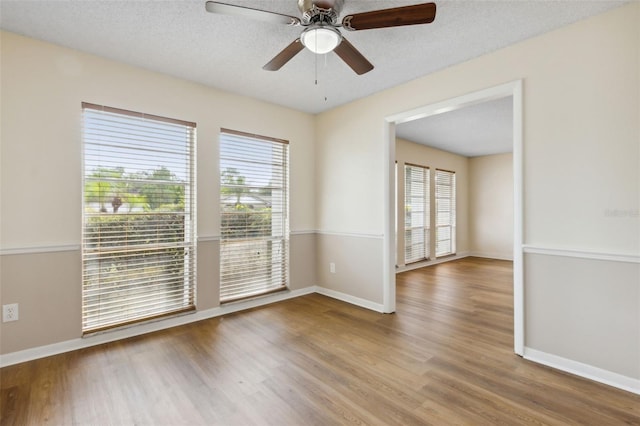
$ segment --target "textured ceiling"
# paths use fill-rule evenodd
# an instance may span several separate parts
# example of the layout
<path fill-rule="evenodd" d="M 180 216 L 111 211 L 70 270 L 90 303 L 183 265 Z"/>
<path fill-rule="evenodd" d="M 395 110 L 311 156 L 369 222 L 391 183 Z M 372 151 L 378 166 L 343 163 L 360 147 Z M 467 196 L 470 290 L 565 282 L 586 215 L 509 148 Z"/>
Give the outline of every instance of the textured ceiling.
<path fill-rule="evenodd" d="M 438 11 L 434 24 L 346 33 L 346 37 L 375 65 L 375 70 L 359 77 L 333 53 L 318 57 L 305 50 L 277 72 L 264 71 L 261 67 L 299 35 L 301 28 L 252 21 L 238 17 L 216 15 L 205 12 L 205 0 L 147 0 L 143 1 L 83 0 L 66 1 L 0 0 L 0 27 L 6 30 L 241 94 L 311 113 L 317 113 L 444 68 L 621 5 L 626 1 L 535 0 L 437 1 Z M 229 3 L 299 16 L 296 0 L 224 0 Z M 421 3 L 416 1 L 346 0 L 342 16 L 351 13 Z"/>
<path fill-rule="evenodd" d="M 436 1 L 438 9 L 434 24 L 343 33 L 375 66 L 374 70 L 362 76 L 357 75 L 333 53 L 317 57 L 305 49 L 278 72 L 263 71 L 262 66 L 300 35 L 301 28 L 248 20 L 240 17 L 211 14 L 205 11 L 205 0 L 137 0 L 133 1 L 87 0 L 0 0 L 0 27 L 6 30 L 258 99 L 311 113 L 318 113 L 557 28 L 619 6 L 629 1 L 603 0 L 446 0 Z M 487 155 L 511 150 L 511 109 L 503 99 L 397 126 L 397 133 L 403 138 L 467 156 Z M 298 16 L 297 0 L 222 0 L 232 4 Z M 416 0 L 345 0 L 345 6 L 341 15 L 420 3 Z"/>
<path fill-rule="evenodd" d="M 401 124 L 396 127 L 396 135 L 400 138 L 464 156 L 471 157 L 511 152 L 513 147 L 513 97 L 508 97 L 491 101 Z"/>

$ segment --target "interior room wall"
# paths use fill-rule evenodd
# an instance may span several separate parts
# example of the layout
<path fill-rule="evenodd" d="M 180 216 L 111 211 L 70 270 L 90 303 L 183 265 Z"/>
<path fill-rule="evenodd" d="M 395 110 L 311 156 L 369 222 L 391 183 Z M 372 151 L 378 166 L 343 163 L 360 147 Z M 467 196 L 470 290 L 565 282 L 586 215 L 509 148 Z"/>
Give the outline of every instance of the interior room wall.
<path fill-rule="evenodd" d="M 457 252 L 459 256 L 471 255 L 490 258 L 513 260 L 513 157 L 511 153 L 473 157 L 469 158 L 433 148 L 406 140 L 396 138 L 396 161 L 398 165 L 398 176 L 397 189 L 398 203 L 396 215 L 398 221 L 397 250 L 396 254 L 399 267 L 404 266 L 404 241 L 403 224 L 404 182 L 402 171 L 405 163 L 428 167 L 432 170 L 441 169 L 456 171 L 457 197 Z M 421 265 L 430 264 L 422 261 Z"/>
<path fill-rule="evenodd" d="M 539 36 L 320 114 L 317 119 L 318 169 L 317 200 L 319 232 L 332 231 L 335 237 L 332 244 L 318 248 L 320 257 L 333 251 L 343 238 L 383 238 L 387 223 L 385 190 L 388 145 L 385 118 L 420 107 L 517 80 L 523 80 L 524 202 L 524 254 L 527 273 L 524 278 L 525 356 L 548 354 L 563 369 L 586 365 L 591 376 L 613 375 L 631 380 L 640 391 L 640 372 L 626 367 L 640 359 L 640 321 L 631 321 L 611 340 L 608 328 L 612 315 L 635 319 L 640 308 L 639 290 L 640 278 L 627 264 L 638 263 L 640 250 L 640 221 L 637 214 L 640 204 L 639 146 L 640 134 L 639 106 L 640 4 L 632 2 L 612 11 Z M 597 275 L 583 276 L 578 270 L 586 263 L 595 268 L 605 257 L 610 280 L 598 281 Z M 586 323 L 561 315 L 562 309 L 549 313 L 548 304 L 569 307 L 590 319 Z M 384 275 L 377 280 L 360 284 L 382 300 Z M 553 288 L 544 284 L 542 270 L 548 266 L 547 274 L 570 277 L 570 281 L 558 280 Z M 332 283 L 336 291 L 348 294 L 358 292 L 347 279 Z M 541 252 L 555 260 L 547 266 L 531 260 Z M 630 303 L 615 307 L 608 297 L 612 291 Z M 590 289 L 589 295 L 574 290 L 578 284 Z M 613 361 L 621 357 L 626 361 L 618 365 Z M 582 260 L 581 265 L 570 260 L 576 257 Z M 369 260 L 377 263 L 380 255 Z M 366 265 L 362 258 L 356 265 Z"/>
<path fill-rule="evenodd" d="M 81 256 L 80 252 L 82 197 L 82 181 L 81 101 L 190 121 L 197 123 L 198 252 L 198 276 L 197 307 L 200 311 L 218 306 L 219 181 L 218 158 L 218 132 L 221 127 L 284 139 L 290 141 L 291 269 L 291 289 L 295 290 L 316 285 L 314 116 L 243 97 L 6 32 L 1 32 L 1 154 L 0 303 L 19 303 L 20 321 L 0 324 L 0 349 L 3 354 L 79 338 L 81 334 Z"/>
<path fill-rule="evenodd" d="M 508 260 L 513 260 L 514 187 L 513 176 L 513 155 L 509 153 L 490 155 L 469 158 L 469 209 L 470 213 L 469 236 L 470 251 L 472 255 L 483 257 Z"/>
<path fill-rule="evenodd" d="M 79 337 L 81 168 L 80 103 L 84 101 L 198 122 L 199 283 L 198 305 L 215 306 L 216 259 L 203 256 L 216 251 L 219 223 L 217 211 L 217 131 L 222 127 L 287 139 L 291 142 L 291 223 L 294 239 L 300 236 L 310 253 L 292 253 L 292 266 L 299 265 L 296 255 L 335 261 L 337 273 L 317 280 L 333 292 L 379 305 L 383 299 L 383 274 L 369 274 L 369 269 L 384 262 L 385 199 L 387 137 L 385 117 L 519 79 L 524 81 L 524 195 L 526 356 L 550 360 L 562 368 L 586 366 L 590 376 L 622 378 L 640 390 L 640 371 L 633 364 L 640 358 L 640 272 L 638 267 L 640 248 L 640 148 L 640 3 L 633 2 L 607 13 L 525 41 L 326 112 L 316 117 L 7 33 L 1 33 L 1 172 L 1 303 L 20 302 L 20 321 L 0 325 L 2 353 Z M 624 318 L 624 326 L 611 335 L 611 318 Z M 301 287 L 315 278 L 298 270 Z M 599 273 L 582 274 L 584 267 Z"/>
<path fill-rule="evenodd" d="M 404 192 L 405 188 L 403 170 L 406 163 L 430 168 L 431 174 L 431 179 L 435 179 L 434 174 L 436 169 L 456 171 L 456 254 L 463 256 L 468 254 L 470 249 L 469 231 L 473 217 L 469 214 L 470 210 L 469 202 L 470 190 L 469 162 L 467 157 L 440 150 L 396 137 L 396 159 L 398 168 L 397 195 L 398 199 L 397 220 L 398 218 L 397 251 L 398 266 L 405 266 L 404 257 L 404 208 Z"/>

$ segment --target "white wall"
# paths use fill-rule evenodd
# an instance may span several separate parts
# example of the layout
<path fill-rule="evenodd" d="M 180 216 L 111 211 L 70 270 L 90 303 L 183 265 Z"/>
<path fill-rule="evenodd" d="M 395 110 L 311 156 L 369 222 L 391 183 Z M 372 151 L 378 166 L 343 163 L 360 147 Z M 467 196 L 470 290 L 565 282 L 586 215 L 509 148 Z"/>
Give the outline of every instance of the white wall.
<path fill-rule="evenodd" d="M 203 259 L 203 255 L 217 253 L 217 130 L 223 127 L 288 139 L 291 143 L 291 223 L 293 231 L 319 230 L 318 244 L 304 232 L 299 234 L 308 256 L 337 262 L 336 274 L 317 278 L 332 291 L 379 304 L 382 300 L 384 271 L 377 273 L 384 256 L 383 236 L 387 227 L 385 191 L 387 140 L 385 117 L 519 79 L 524 81 L 524 212 L 526 249 L 525 304 L 526 341 L 528 349 L 628 378 L 640 388 L 640 371 L 632 366 L 640 357 L 640 272 L 627 264 L 637 264 L 640 251 L 640 101 L 640 3 L 632 4 L 424 77 L 314 117 L 11 34 L 2 33 L 1 70 L 1 247 L 1 303 L 20 302 L 21 321 L 1 324 L 3 353 L 79 337 L 79 254 L 81 201 L 80 102 L 85 101 L 198 122 L 198 234 L 206 239 L 199 245 L 198 300 L 205 307 L 216 306 L 216 259 Z M 567 317 L 563 306 L 588 317 L 588 322 Z M 612 317 L 627 319 L 611 338 Z M 316 279 L 301 270 L 297 279 Z M 542 264 L 536 256 L 550 257 L 554 260 Z M 599 274 L 580 274 L 585 267 Z M 554 285 L 544 285 L 548 277 L 554 278 Z M 625 300 L 617 306 L 611 300 Z M 339 245 L 354 250 L 338 250 Z"/>
<path fill-rule="evenodd" d="M 463 255 L 471 255 L 490 258 L 513 260 L 513 224 L 514 220 L 513 201 L 514 184 L 513 179 L 513 155 L 510 153 L 469 158 L 397 138 L 395 150 L 399 173 L 397 185 L 398 209 L 396 213 L 398 234 L 396 237 L 398 266 L 404 266 L 404 213 L 403 209 L 404 197 L 404 182 L 402 171 L 406 163 L 428 167 L 433 171 L 437 168 L 456 171 L 457 195 L 457 253 Z"/>
<path fill-rule="evenodd" d="M 404 167 L 405 163 L 429 167 L 431 172 L 431 181 L 434 182 L 436 169 L 442 169 L 456 172 L 456 252 L 463 255 L 468 254 L 470 248 L 469 233 L 471 216 L 469 203 L 470 193 L 469 158 L 426 146 L 402 139 L 397 138 L 395 149 L 398 168 L 397 196 L 399 201 L 396 216 L 398 221 L 397 250 L 398 266 L 404 265 L 404 192 L 405 188 L 404 181 Z M 435 195 L 433 188 L 431 194 L 432 213 L 435 205 L 434 199 Z M 435 258 L 435 247 L 432 243 L 432 259 Z M 432 238 L 434 244 L 436 239 Z"/>
<path fill-rule="evenodd" d="M 514 192 L 513 169 L 513 157 L 511 153 L 473 157 L 469 159 L 469 241 L 471 254 L 475 256 L 509 260 L 513 259 Z"/>
<path fill-rule="evenodd" d="M 81 101 L 197 122 L 198 249 L 198 274 L 197 307 L 201 310 L 218 306 L 218 241 L 219 236 L 218 177 L 218 134 L 220 127 L 285 139 L 290 142 L 291 171 L 290 175 L 292 290 L 315 285 L 315 263 L 307 260 L 315 258 L 315 189 L 314 116 L 246 98 L 2 31 L 1 38 L 1 204 L 0 208 L 1 280 L 0 303 L 19 303 L 20 321 L 1 324 L 1 352 L 6 353 L 81 337 L 81 276 L 80 259 L 82 167 L 81 148 Z"/>
<path fill-rule="evenodd" d="M 640 138 L 640 4 L 633 2 L 618 9 L 534 38 L 321 114 L 317 118 L 318 170 L 318 224 L 321 232 L 329 229 L 339 235 L 383 237 L 386 227 L 385 183 L 386 147 L 385 118 L 420 107 L 520 79 L 524 80 L 524 165 L 524 237 L 526 245 L 525 313 L 526 347 L 606 371 L 616 364 L 616 373 L 636 381 L 640 390 L 640 372 L 627 367 L 640 358 L 640 322 L 630 323 L 616 336 L 616 350 L 625 346 L 625 353 L 611 353 L 602 357 L 624 358 L 626 362 L 618 364 L 592 357 L 589 353 L 603 351 L 603 342 L 609 342 L 608 318 L 624 308 L 626 318 L 634 318 L 640 307 L 638 295 L 640 279 L 627 270 L 626 263 L 640 261 L 640 221 L 637 213 L 640 206 L 639 142 Z M 606 264 L 613 283 L 593 283 L 594 276 L 584 283 L 596 292 L 588 295 L 566 290 L 575 286 L 575 282 L 557 283 L 567 288 L 548 287 L 534 299 L 527 299 L 532 290 L 540 288 L 539 263 L 528 262 L 532 250 L 542 250 L 560 259 L 549 273 L 555 276 L 577 277 L 575 268 L 584 267 L 564 260 L 567 249 L 588 263 L 599 262 L 591 252 L 618 259 Z M 591 316 L 590 322 L 566 324 L 569 320 L 558 310 L 549 319 L 545 306 L 550 303 L 575 307 Z M 616 308 L 605 302 L 614 284 L 618 296 L 634 302 Z M 374 282 L 358 283 L 382 300 L 384 276 Z M 332 286 L 343 293 L 362 292 L 345 279 Z M 553 335 L 549 345 L 540 346 L 541 336 Z M 333 246 L 319 247 L 319 257 L 333 250 Z M 587 336 L 587 340 L 578 344 L 576 335 Z M 359 259 L 357 264 L 367 264 L 366 259 Z M 357 203 L 349 202 L 356 193 Z"/>
<path fill-rule="evenodd" d="M 4 247 L 39 246 L 45 244 L 78 243 L 80 239 L 80 199 L 78 190 L 81 160 L 81 101 L 88 102 L 197 122 L 198 186 L 205 187 L 217 181 L 217 141 L 219 128 L 223 127 L 290 140 L 291 146 L 291 230 L 315 230 L 314 163 L 313 137 L 314 117 L 308 114 L 227 93 L 210 88 L 9 33 L 2 32 L 2 48 L 2 150 L 3 154 L 2 239 Z M 197 220 L 199 236 L 218 234 L 217 189 L 215 184 L 211 192 L 199 191 L 198 206 L 202 213 Z M 53 178 L 58 185 L 42 184 Z"/>
<path fill-rule="evenodd" d="M 619 382 L 628 384 L 627 388 L 640 393 L 637 380 L 640 376 L 640 308 L 640 264 L 615 260 L 593 260 L 549 254 L 530 253 L 525 260 L 525 279 L 529 284 L 526 289 L 526 300 L 530 321 L 526 323 L 527 347 L 539 353 L 555 355 L 588 366 L 593 366 L 608 372 L 603 376 L 620 375 L 630 379 Z M 589 368 L 582 366 L 575 372 L 582 373 L 589 372 Z"/>

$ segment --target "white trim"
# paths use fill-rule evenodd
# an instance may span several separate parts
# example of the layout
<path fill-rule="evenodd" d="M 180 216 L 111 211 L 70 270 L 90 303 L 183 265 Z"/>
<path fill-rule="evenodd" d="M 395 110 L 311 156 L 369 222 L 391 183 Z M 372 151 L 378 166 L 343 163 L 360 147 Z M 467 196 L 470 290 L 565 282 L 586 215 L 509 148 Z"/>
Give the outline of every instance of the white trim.
<path fill-rule="evenodd" d="M 36 246 L 14 247 L 4 248 L 0 249 L 0 255 L 14 255 L 33 254 L 37 254 L 61 252 L 81 251 L 81 244 L 61 244 L 59 245 L 54 245 L 46 246 L 48 245 Z"/>
<path fill-rule="evenodd" d="M 221 240 L 221 236 L 217 235 L 206 235 L 204 236 L 198 236 L 197 238 L 198 242 L 210 242 L 219 241 Z M 299 231 L 290 231 L 289 235 L 293 236 L 302 235 L 311 235 L 319 233 L 315 230 L 301 230 Z"/>
<path fill-rule="evenodd" d="M 30 246 L 18 247 L 6 247 L 0 248 L 0 256 L 9 255 L 42 254 L 47 253 L 81 251 L 81 244 L 65 243 L 67 244 Z M 299 235 L 311 235 L 315 234 L 352 237 L 379 239 L 383 237 L 381 234 L 373 234 L 345 233 L 328 231 L 306 230 L 300 231 L 291 231 L 290 235 L 294 236 Z M 211 242 L 220 241 L 222 237 L 215 235 L 197 236 L 197 242 Z"/>
<path fill-rule="evenodd" d="M 457 260 L 465 258 L 472 255 L 467 252 L 462 252 L 454 255 L 417 262 L 398 266 L 395 268 L 395 272 L 398 273 L 409 271 L 435 265 Z"/>
<path fill-rule="evenodd" d="M 301 230 L 299 231 L 290 231 L 290 235 L 294 236 L 299 235 L 311 235 L 316 234 L 319 232 L 315 230 Z"/>
<path fill-rule="evenodd" d="M 513 151 L 512 155 L 513 167 L 513 254 L 513 270 L 514 336 L 514 352 L 518 355 L 522 356 L 524 352 L 525 336 L 525 324 L 524 265 L 524 257 L 522 247 L 524 239 L 524 144 L 523 85 L 523 80 L 518 80 L 510 84 L 513 98 Z"/>
<path fill-rule="evenodd" d="M 65 341 L 6 354 L 0 356 L 0 368 L 3 367 L 54 355 L 107 343 L 187 324 L 261 306 L 313 293 L 318 289 L 314 285 L 302 289 L 276 293 L 263 297 L 228 304 L 213 308 L 164 319 L 111 330 L 85 337 Z"/>
<path fill-rule="evenodd" d="M 513 256 L 512 254 L 506 255 L 502 253 L 498 253 L 478 252 L 469 252 L 468 256 L 481 258 L 492 259 L 510 261 L 514 261 Z"/>
<path fill-rule="evenodd" d="M 386 117 L 385 120 L 390 123 L 401 124 L 444 113 L 458 110 L 465 107 L 481 104 L 490 101 L 512 96 L 519 86 L 521 87 L 521 80 L 511 82 L 502 84 L 498 86 L 488 88 L 449 99 L 433 104 L 427 105 Z"/>
<path fill-rule="evenodd" d="M 527 245 L 523 245 L 523 252 L 529 254 L 538 254 L 552 256 L 570 257 L 584 259 L 609 261 L 631 263 L 640 263 L 640 255 L 635 255 L 615 253 L 597 252 L 572 249 L 565 249 Z"/>
<path fill-rule="evenodd" d="M 375 234 L 353 233 L 348 233 L 332 231 L 317 231 L 318 236 L 319 235 L 333 236 L 348 237 L 362 238 L 375 239 L 383 239 L 384 236 L 381 234 Z"/>
<path fill-rule="evenodd" d="M 640 379 L 636 379 L 596 367 L 530 348 L 525 347 L 523 357 L 528 360 L 570 373 L 585 378 L 640 395 Z"/>
<path fill-rule="evenodd" d="M 398 273 L 422 268 L 465 258 L 470 257 L 475 257 L 509 261 L 513 261 L 513 256 L 506 256 L 498 254 L 475 252 L 460 252 L 455 255 L 431 260 L 427 260 L 399 266 L 395 267 L 395 272 Z"/>
<path fill-rule="evenodd" d="M 384 200 L 385 221 L 384 228 L 384 262 L 383 293 L 386 306 L 388 297 L 395 294 L 395 278 L 389 278 L 386 271 L 393 271 L 395 264 L 395 225 L 395 214 L 387 213 L 394 209 L 395 191 L 395 177 L 390 162 L 394 159 L 395 135 L 395 125 L 412 121 L 482 103 L 511 96 L 513 97 L 513 165 L 514 187 L 514 250 L 513 257 L 514 291 L 514 352 L 519 355 L 523 355 L 524 345 L 524 309 L 523 231 L 524 227 L 523 180 L 523 80 L 517 80 L 493 87 L 388 116 L 385 119 L 385 136 L 386 142 L 383 153 L 385 171 Z"/>
<path fill-rule="evenodd" d="M 396 311 L 396 288 L 395 265 L 397 257 L 396 236 L 397 218 L 396 185 L 396 162 L 395 123 L 387 121 L 385 125 L 386 150 L 384 154 L 385 159 L 383 173 L 384 184 L 383 197 L 384 195 L 383 216 L 383 278 L 382 282 L 383 288 L 383 313 L 391 313 Z"/>
<path fill-rule="evenodd" d="M 322 287 L 317 286 L 315 290 L 316 293 L 354 305 L 358 306 L 374 311 L 381 313 L 385 313 L 383 305 L 376 303 L 340 292 Z"/>
<path fill-rule="evenodd" d="M 370 301 L 322 287 L 312 286 L 302 289 L 279 293 L 259 298 L 229 304 L 218 307 L 192 313 L 104 332 L 82 338 L 74 339 L 6 354 L 0 356 L 0 368 L 20 363 L 133 337 L 212 318 L 306 295 L 316 293 L 377 312 L 384 313 L 384 306 Z M 640 380 L 561 357 L 525 347 L 522 354 L 525 359 L 582 377 L 640 395 Z"/>

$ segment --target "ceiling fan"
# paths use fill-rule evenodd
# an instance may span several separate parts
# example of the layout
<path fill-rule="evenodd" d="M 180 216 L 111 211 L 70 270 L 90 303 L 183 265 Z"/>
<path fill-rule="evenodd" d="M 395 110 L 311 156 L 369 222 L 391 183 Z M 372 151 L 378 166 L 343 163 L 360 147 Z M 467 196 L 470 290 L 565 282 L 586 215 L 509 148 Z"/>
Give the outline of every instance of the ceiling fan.
<path fill-rule="evenodd" d="M 436 13 L 436 3 L 427 3 L 365 12 L 345 16 L 340 24 L 338 19 L 345 0 L 297 0 L 298 7 L 302 14 L 302 18 L 262 10 L 212 1 L 206 1 L 206 10 L 212 13 L 239 16 L 272 23 L 306 27 L 298 38 L 286 47 L 262 68 L 271 71 L 279 70 L 305 47 L 316 54 L 324 54 L 333 51 L 355 72 L 360 75 L 371 71 L 374 67 L 341 33 L 339 28 L 354 31 L 430 23 L 434 21 Z"/>

